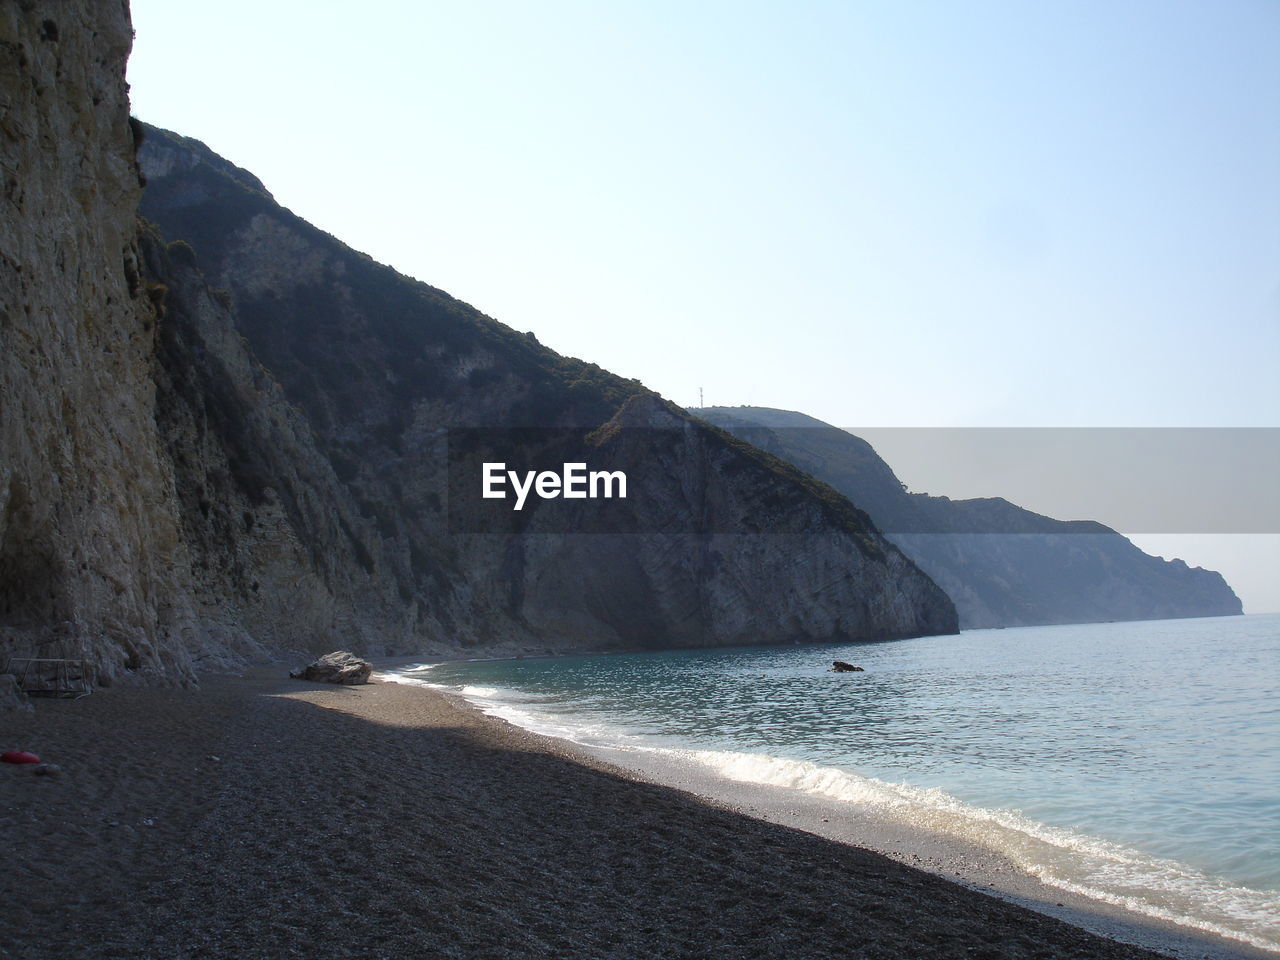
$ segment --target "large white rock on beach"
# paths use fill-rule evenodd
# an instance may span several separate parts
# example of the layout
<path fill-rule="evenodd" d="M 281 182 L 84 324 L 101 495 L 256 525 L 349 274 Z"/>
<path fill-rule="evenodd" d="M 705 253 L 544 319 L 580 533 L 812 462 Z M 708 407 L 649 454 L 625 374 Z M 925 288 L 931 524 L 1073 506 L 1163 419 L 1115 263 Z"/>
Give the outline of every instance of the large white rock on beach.
<path fill-rule="evenodd" d="M 346 651 L 334 651 L 319 658 L 300 670 L 291 672 L 290 676 L 307 680 L 346 684 L 354 684 L 367 683 L 373 666 L 367 661 L 361 659 Z"/>

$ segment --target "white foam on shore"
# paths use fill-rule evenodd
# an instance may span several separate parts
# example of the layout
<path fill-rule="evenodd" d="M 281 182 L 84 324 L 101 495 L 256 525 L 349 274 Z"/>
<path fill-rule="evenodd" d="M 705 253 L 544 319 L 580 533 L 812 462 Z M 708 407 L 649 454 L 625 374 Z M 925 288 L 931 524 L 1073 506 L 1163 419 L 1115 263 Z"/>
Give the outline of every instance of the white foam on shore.
<path fill-rule="evenodd" d="M 841 769 L 767 755 L 695 750 L 666 750 L 670 753 L 699 763 L 726 778 L 742 782 L 781 786 L 845 803 L 864 804 L 905 824 L 960 838 L 999 853 L 1032 876 L 1051 886 L 1140 913 L 1270 950 L 1280 949 L 1280 897 L 1233 884 L 1174 861 L 1153 857 L 1114 842 L 1038 822 L 1014 810 L 985 808 L 965 803 L 939 789 L 889 783 Z"/>
<path fill-rule="evenodd" d="M 518 691 L 475 685 L 460 686 L 428 681 L 421 676 L 425 668 L 413 667 L 381 675 L 381 679 L 418 684 L 459 694 L 483 712 L 530 731 L 592 747 L 618 749 L 696 765 L 725 780 L 787 788 L 842 804 L 858 805 L 904 825 L 951 836 L 998 853 L 1036 879 L 1055 888 L 1197 930 L 1240 941 L 1265 950 L 1280 951 L 1280 896 L 1240 886 L 1171 860 L 1153 857 L 1115 842 L 1038 822 L 1015 810 L 970 805 L 939 789 L 891 783 L 840 768 L 763 754 L 657 746 L 648 738 L 586 715 L 537 710 L 538 700 Z"/>

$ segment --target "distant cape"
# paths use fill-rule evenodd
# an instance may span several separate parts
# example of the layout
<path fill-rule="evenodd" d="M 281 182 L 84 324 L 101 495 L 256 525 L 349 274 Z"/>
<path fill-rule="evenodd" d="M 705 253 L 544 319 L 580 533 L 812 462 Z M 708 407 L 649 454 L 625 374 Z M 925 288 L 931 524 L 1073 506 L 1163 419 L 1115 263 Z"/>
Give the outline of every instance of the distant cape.
<path fill-rule="evenodd" d="M 1094 521 L 1062 521 L 1040 515 L 999 498 L 960 500 L 907 492 L 892 469 L 866 441 L 842 429 L 798 412 L 748 406 L 701 408 L 690 412 L 788 461 L 845 495 L 947 592 L 955 604 L 963 628 L 1232 615 L 1243 613 L 1240 601 L 1219 573 L 1148 555 L 1116 531 Z"/>

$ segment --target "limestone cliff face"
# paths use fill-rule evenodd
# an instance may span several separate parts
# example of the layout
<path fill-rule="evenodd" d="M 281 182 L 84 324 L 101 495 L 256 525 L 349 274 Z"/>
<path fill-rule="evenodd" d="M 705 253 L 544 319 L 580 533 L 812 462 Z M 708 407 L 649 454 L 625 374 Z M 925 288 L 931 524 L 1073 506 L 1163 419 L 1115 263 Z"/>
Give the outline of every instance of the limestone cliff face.
<path fill-rule="evenodd" d="M 0 662 L 8 652 L 54 656 L 89 654 L 106 673 L 149 670 L 184 676 L 193 627 L 187 589 L 187 569 L 171 475 L 154 426 L 154 386 L 150 374 L 155 333 L 153 312 L 139 262 L 135 220 L 140 190 L 122 74 L 132 39 L 127 7 L 119 3 L 6 3 L 0 6 L 0 143 L 4 214 L 0 218 Z"/>
<path fill-rule="evenodd" d="M 140 154 L 148 183 L 143 210 L 171 245 L 148 244 L 148 271 L 170 288 L 160 362 L 162 428 L 178 471 L 185 533 L 205 583 L 219 584 L 210 605 L 233 610 L 256 636 L 294 640 L 296 615 L 281 617 L 276 598 L 294 596 L 311 636 L 375 651 L 600 649 L 906 636 L 955 630 L 954 612 L 942 592 L 841 497 L 775 459 L 699 423 L 641 386 L 547 349 L 443 293 L 368 260 L 277 206 L 256 179 L 187 138 L 149 128 Z M 467 529 L 448 475 L 450 432 L 472 427 L 547 428 L 535 452 L 549 459 L 576 459 L 590 434 L 594 453 L 627 470 L 632 492 L 605 532 L 589 526 L 577 505 L 531 505 L 518 534 Z"/>
<path fill-rule="evenodd" d="M 950 595 L 966 628 L 1142 619 L 1238 615 L 1242 605 L 1220 574 L 1147 555 L 1117 532 L 1091 521 L 1061 521 L 1030 512 L 1000 498 L 961 500 L 907 493 L 891 469 L 863 439 L 803 414 L 765 408 L 738 407 L 699 410 L 700 416 L 790 461 L 828 483 L 867 510 L 873 521 Z"/>

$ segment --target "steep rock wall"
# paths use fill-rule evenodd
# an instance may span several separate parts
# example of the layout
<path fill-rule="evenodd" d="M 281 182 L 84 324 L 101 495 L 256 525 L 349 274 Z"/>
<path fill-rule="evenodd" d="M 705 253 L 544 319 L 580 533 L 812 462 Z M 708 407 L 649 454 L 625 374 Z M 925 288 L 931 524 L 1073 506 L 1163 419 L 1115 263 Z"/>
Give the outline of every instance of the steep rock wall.
<path fill-rule="evenodd" d="M 416 649 L 413 610 L 397 595 L 394 577 L 379 576 L 372 566 L 381 539 L 339 482 L 327 458 L 319 453 L 311 428 L 235 329 L 224 292 L 210 289 L 182 246 L 166 247 L 152 228 L 144 234 L 142 246 L 147 275 L 166 278 L 166 294 L 152 369 L 157 388 L 156 420 L 175 477 L 182 537 L 188 553 L 195 601 L 206 629 L 198 660 L 231 654 L 246 657 L 287 650 L 319 652 L 343 645 L 367 652 L 407 652 Z"/>
<path fill-rule="evenodd" d="M 0 660 L 6 654 L 92 657 L 107 676 L 136 669 L 186 676 L 192 620 L 172 481 L 153 423 L 154 389 L 150 374 L 155 319 L 139 264 L 135 220 L 140 191 L 123 76 L 132 36 L 127 7 L 117 2 L 85 3 L 6 3 L 0 7 L 0 154 L 4 215 L 0 217 L 0 608 Z"/>
<path fill-rule="evenodd" d="M 215 549 L 202 549 L 203 576 L 262 583 L 261 565 L 232 554 L 230 544 L 251 541 L 263 527 L 251 491 L 255 485 L 292 507 L 280 514 L 333 612 L 361 610 L 343 626 L 315 620 L 319 636 L 351 630 L 381 649 L 560 650 L 894 637 L 954 631 L 955 614 L 944 594 L 843 498 L 783 463 L 702 424 L 634 382 L 556 353 L 435 289 L 402 276 L 347 248 L 277 205 L 257 179 L 190 139 L 149 127 L 140 155 L 148 182 L 142 209 L 171 245 L 148 263 L 173 296 L 169 318 L 180 338 L 220 344 L 200 351 L 221 362 L 241 336 L 299 419 L 293 437 L 266 440 L 254 416 L 201 416 L 221 449 L 233 448 L 240 485 L 205 481 L 180 462 L 193 443 L 191 427 L 165 431 L 186 488 L 215 490 L 198 517 L 186 503 L 183 520 L 194 544 L 211 523 L 237 532 Z M 548 429 L 536 452 L 554 460 L 578 460 L 587 435 L 615 435 L 593 449 L 628 471 L 632 493 L 610 533 L 589 528 L 576 505 L 531 505 L 518 535 L 458 529 L 450 511 L 448 442 L 451 430 L 490 427 Z M 253 394 L 243 385 L 184 405 L 208 411 L 210 397 Z M 323 507 L 309 519 L 296 507 L 309 497 Z M 190 305 L 199 302 L 204 319 L 192 326 Z"/>

